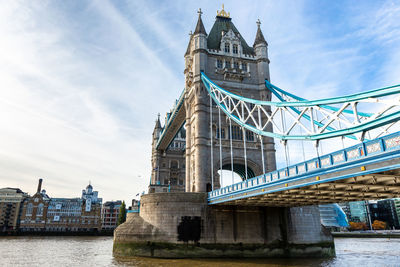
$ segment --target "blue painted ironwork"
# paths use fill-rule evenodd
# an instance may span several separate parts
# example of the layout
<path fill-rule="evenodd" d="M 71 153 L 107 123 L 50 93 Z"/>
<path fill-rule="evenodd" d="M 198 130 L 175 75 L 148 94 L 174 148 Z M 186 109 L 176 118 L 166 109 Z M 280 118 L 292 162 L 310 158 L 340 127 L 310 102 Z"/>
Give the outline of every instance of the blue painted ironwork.
<path fill-rule="evenodd" d="M 271 190 L 267 189 L 273 186 L 283 185 L 289 182 L 300 181 L 311 177 L 361 166 L 367 163 L 400 158 L 400 131 L 374 140 L 368 141 L 316 158 L 261 175 L 248 180 L 231 185 L 212 191 L 208 193 L 208 199 L 211 204 L 221 203 L 221 202 L 250 197 L 261 194 L 265 194 L 295 188 L 296 186 L 283 187 L 279 189 Z M 343 179 L 359 175 L 369 174 L 368 170 L 357 173 L 348 174 L 321 181 L 317 180 L 311 183 L 301 184 L 302 186 Z M 400 168 L 400 160 L 398 164 L 383 168 L 378 171 L 384 171 L 392 169 Z M 250 192 L 262 188 L 266 190 L 261 193 L 252 194 Z"/>
<path fill-rule="evenodd" d="M 161 133 L 156 145 L 156 148 L 159 148 L 160 144 L 165 137 L 165 136 L 173 122 L 178 113 L 182 107 L 184 102 L 184 97 L 185 89 L 181 92 L 180 96 L 176 102 L 176 103 L 173 109 L 168 117 L 163 130 Z M 184 121 L 180 127 L 178 128 L 181 128 L 184 123 Z M 167 146 L 168 147 L 169 143 Z"/>
<path fill-rule="evenodd" d="M 377 89 L 347 96 L 308 101 L 288 93 L 266 81 L 266 85 L 278 98 L 280 102 L 257 100 L 244 97 L 234 94 L 218 86 L 202 72 L 201 78 L 206 88 L 211 96 L 219 107 L 228 117 L 239 125 L 259 135 L 277 138 L 283 140 L 319 140 L 336 137 L 347 136 L 354 139 L 351 135 L 362 132 L 362 133 L 383 126 L 395 123 L 400 120 L 400 85 Z M 286 129 L 280 129 L 274 119 L 279 112 L 275 111 L 282 111 L 291 116 L 294 122 Z M 384 105 L 382 109 L 374 113 L 359 112 L 356 105 L 363 102 L 368 103 L 376 103 Z M 324 123 L 313 118 L 313 114 L 318 111 L 321 113 L 327 121 Z M 278 95 L 278 91 L 288 95 L 297 101 L 286 101 Z M 298 134 L 294 129 L 297 128 L 306 130 L 306 134 Z M 303 124 L 302 119 L 308 120 L 312 124 L 309 126 Z M 274 132 L 268 131 L 269 125 L 274 126 Z M 335 104 L 340 104 L 341 108 L 331 107 Z M 387 96 L 392 96 L 391 99 L 381 99 Z M 353 116 L 349 118 L 340 116 L 350 115 Z M 333 127 L 331 126 L 337 122 L 340 124 Z M 358 139 L 363 140 L 363 134 Z M 347 110 L 350 106 L 354 110 Z M 269 111 L 272 106 L 275 110 Z M 341 121 L 344 127 L 340 128 Z M 294 111 L 294 116 L 290 111 Z M 261 114 L 262 118 L 257 117 Z"/>

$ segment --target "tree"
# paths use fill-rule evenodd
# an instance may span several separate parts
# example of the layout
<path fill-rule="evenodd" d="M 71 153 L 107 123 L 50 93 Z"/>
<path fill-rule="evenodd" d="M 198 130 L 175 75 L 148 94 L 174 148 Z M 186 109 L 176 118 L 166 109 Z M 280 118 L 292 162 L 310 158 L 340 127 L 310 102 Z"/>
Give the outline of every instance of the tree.
<path fill-rule="evenodd" d="M 117 225 L 119 225 L 125 222 L 126 220 L 126 206 L 124 201 L 123 201 L 121 206 L 120 206 L 118 218 L 117 223 Z"/>
<path fill-rule="evenodd" d="M 366 224 L 363 222 L 349 222 L 350 228 L 350 230 L 366 230 L 368 229 Z"/>
<path fill-rule="evenodd" d="M 382 221 L 376 220 L 375 219 L 372 225 L 372 228 L 375 230 L 382 230 L 386 229 L 386 223 Z"/>

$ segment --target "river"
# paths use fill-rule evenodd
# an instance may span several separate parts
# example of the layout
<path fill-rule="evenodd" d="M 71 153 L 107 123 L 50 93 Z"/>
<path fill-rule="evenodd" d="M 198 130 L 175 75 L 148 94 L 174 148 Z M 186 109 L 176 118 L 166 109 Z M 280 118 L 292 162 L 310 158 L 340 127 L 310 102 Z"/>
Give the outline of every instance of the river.
<path fill-rule="evenodd" d="M 340 266 L 400 266 L 400 239 L 378 238 L 335 238 L 336 257 L 324 260 L 316 259 L 163 259 L 141 258 L 116 258 L 112 256 L 112 237 L 45 237 L 35 236 L 19 237 L 0 237 L 0 266 L 122 266 L 171 266 L 175 267 L 184 266 L 272 266 Z"/>

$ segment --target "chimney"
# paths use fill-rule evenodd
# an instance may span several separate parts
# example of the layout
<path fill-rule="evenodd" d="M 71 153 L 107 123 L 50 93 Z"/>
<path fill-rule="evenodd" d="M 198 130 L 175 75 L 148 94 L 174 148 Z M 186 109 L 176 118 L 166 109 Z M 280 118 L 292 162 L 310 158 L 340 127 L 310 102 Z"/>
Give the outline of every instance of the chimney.
<path fill-rule="evenodd" d="M 37 193 L 40 193 L 42 185 L 43 178 L 42 180 L 40 177 L 37 190 Z"/>

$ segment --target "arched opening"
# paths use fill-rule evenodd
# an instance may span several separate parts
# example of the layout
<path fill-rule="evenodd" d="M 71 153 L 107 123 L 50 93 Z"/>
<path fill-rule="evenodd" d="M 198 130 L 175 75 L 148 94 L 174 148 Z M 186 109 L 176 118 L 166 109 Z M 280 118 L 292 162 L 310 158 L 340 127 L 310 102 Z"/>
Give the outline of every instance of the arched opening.
<path fill-rule="evenodd" d="M 239 175 L 242 180 L 245 180 L 246 178 L 246 172 L 245 165 L 241 164 L 238 164 L 234 163 L 233 166 L 233 171 Z M 247 178 L 249 179 L 255 177 L 254 171 L 248 166 L 247 167 Z M 228 170 L 231 171 L 232 169 L 232 165 L 230 164 L 226 164 L 222 166 L 223 171 L 224 170 Z"/>
<path fill-rule="evenodd" d="M 220 186 L 222 187 L 236 183 L 246 180 L 246 176 L 245 165 L 239 163 L 237 164 L 233 163 L 233 175 L 232 173 L 232 169 L 231 164 L 226 164 L 222 166 L 222 170 L 218 170 L 218 172 L 220 180 Z M 252 178 L 256 176 L 254 170 L 248 166 L 247 167 L 247 175 L 248 179 Z"/>

